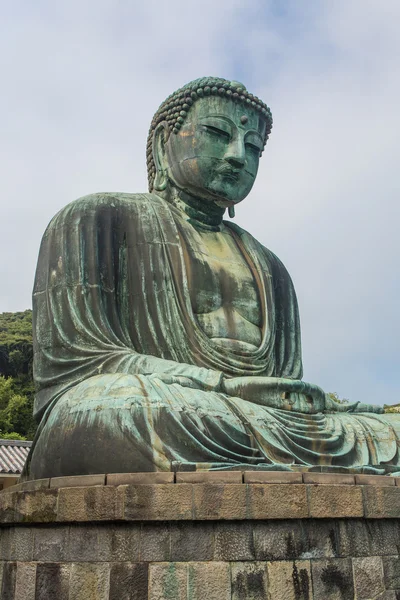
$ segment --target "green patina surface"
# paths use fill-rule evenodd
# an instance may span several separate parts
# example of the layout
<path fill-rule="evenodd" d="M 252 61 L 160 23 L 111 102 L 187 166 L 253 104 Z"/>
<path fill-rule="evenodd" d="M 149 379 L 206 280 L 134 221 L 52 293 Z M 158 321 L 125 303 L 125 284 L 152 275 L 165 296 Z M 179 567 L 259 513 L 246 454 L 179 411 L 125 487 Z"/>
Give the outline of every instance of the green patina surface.
<path fill-rule="evenodd" d="M 400 414 L 382 414 L 382 409 L 360 403 L 338 405 L 317 386 L 303 382 L 298 307 L 292 280 L 278 258 L 240 227 L 222 219 L 227 208 L 232 217 L 235 205 L 248 196 L 257 175 L 259 160 L 273 123 L 269 109 L 240 84 L 206 77 L 179 89 L 161 105 L 151 124 L 147 152 L 149 194 L 104 193 L 88 196 L 71 203 L 56 215 L 45 232 L 40 251 L 34 290 L 34 372 L 36 387 L 35 413 L 41 420 L 28 469 L 30 478 L 92 473 L 149 471 L 194 468 L 261 468 L 288 469 L 300 465 L 364 468 L 368 467 L 394 472 L 399 468 L 398 440 L 400 429 Z"/>

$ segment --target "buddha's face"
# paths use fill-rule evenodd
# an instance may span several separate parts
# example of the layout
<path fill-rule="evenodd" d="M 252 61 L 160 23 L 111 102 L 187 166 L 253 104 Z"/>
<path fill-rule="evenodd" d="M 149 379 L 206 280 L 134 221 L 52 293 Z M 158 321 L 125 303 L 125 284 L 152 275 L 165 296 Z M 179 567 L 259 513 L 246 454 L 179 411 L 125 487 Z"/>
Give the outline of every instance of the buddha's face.
<path fill-rule="evenodd" d="M 168 176 L 177 187 L 201 199 L 217 201 L 221 206 L 229 206 L 240 202 L 248 195 L 254 183 L 257 174 L 260 155 L 263 148 L 266 123 L 264 117 L 251 107 L 219 96 L 199 98 L 191 108 L 178 134 L 171 134 L 165 147 Z"/>

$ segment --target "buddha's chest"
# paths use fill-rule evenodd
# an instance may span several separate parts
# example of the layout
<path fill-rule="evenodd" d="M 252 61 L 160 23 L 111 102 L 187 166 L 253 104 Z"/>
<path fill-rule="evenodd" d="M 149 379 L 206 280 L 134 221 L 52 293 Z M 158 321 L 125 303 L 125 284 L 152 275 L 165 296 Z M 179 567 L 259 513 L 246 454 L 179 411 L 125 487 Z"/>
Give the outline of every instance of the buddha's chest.
<path fill-rule="evenodd" d="M 225 228 L 220 232 L 199 231 L 188 225 L 180 228 L 182 245 L 184 249 L 185 265 L 192 308 L 201 327 L 211 339 L 236 340 L 257 348 L 261 340 L 262 317 L 260 303 L 259 292 L 253 270 L 230 230 Z"/>

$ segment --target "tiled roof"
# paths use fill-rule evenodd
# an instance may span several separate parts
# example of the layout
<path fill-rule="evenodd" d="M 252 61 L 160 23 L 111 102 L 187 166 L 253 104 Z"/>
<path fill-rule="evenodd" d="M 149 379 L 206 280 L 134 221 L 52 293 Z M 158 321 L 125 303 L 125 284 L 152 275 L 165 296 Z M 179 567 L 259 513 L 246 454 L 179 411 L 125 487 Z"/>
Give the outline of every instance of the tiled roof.
<path fill-rule="evenodd" d="M 19 474 L 21 473 L 27 458 L 32 442 L 30 441 L 8 440 L 0 439 L 0 473 L 13 474 Z"/>

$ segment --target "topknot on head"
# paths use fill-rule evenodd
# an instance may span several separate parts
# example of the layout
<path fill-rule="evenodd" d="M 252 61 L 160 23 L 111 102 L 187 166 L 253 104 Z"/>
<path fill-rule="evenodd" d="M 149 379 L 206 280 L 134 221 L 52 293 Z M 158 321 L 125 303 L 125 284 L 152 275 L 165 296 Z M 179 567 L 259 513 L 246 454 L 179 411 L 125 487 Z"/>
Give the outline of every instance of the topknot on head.
<path fill-rule="evenodd" d="M 149 191 L 152 191 L 155 177 L 155 165 L 152 150 L 152 145 L 154 132 L 159 123 L 166 121 L 170 133 L 177 134 L 181 128 L 191 107 L 196 100 L 205 96 L 210 96 L 214 95 L 229 98 L 236 102 L 242 103 L 253 108 L 264 116 L 266 121 L 266 129 L 264 142 L 265 146 L 272 128 L 272 115 L 268 106 L 257 97 L 247 91 L 244 85 L 236 81 L 230 81 L 215 77 L 204 77 L 190 82 L 170 95 L 159 107 L 152 120 L 149 131 L 146 149 Z"/>

